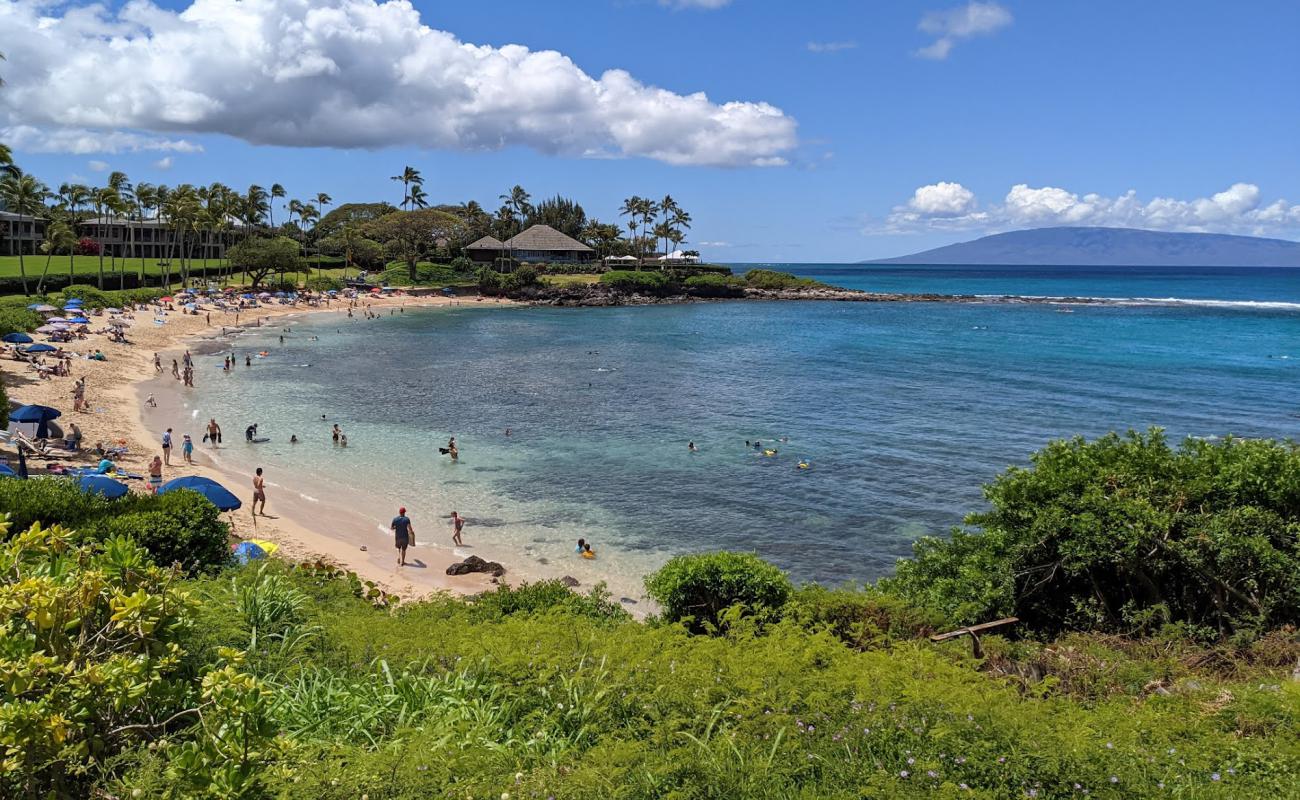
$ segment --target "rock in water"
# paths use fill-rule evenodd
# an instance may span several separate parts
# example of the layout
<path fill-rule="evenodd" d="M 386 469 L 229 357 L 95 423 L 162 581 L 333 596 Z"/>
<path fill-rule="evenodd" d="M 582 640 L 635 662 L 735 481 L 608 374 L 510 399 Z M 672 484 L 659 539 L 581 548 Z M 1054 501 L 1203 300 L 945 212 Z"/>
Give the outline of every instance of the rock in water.
<path fill-rule="evenodd" d="M 505 574 L 506 570 L 500 563 L 487 561 L 475 555 L 471 555 L 461 562 L 449 565 L 446 570 L 447 575 L 460 575 L 472 573 L 486 573 L 496 577 L 500 577 Z"/>
<path fill-rule="evenodd" d="M 571 576 L 566 575 L 560 579 L 561 583 L 570 588 L 576 587 L 580 585 L 579 581 Z"/>

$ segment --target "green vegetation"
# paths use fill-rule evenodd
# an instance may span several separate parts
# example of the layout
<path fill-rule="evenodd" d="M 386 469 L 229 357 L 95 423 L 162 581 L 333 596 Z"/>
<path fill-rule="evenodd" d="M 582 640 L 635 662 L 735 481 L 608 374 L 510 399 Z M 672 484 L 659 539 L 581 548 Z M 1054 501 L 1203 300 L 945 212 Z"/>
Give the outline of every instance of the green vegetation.
<path fill-rule="evenodd" d="M 267 563 L 187 574 L 159 568 L 128 538 L 155 528 L 129 515 L 170 510 L 74 496 L 57 481 L 28 499 L 30 485 L 0 479 L 0 507 L 12 517 L 0 556 L 0 797 L 265 798 L 328 800 L 351 798 L 836 798 L 1179 797 L 1217 799 L 1290 797 L 1300 778 L 1300 683 L 1288 677 L 1300 654 L 1296 598 L 1279 585 L 1272 549 L 1294 558 L 1300 521 L 1295 502 L 1295 447 L 1269 442 L 1187 443 L 1175 451 L 1153 435 L 1052 444 L 1026 469 L 1004 473 L 988 490 L 993 510 L 974 517 L 957 550 L 984 535 L 1005 541 L 958 579 L 929 542 L 895 580 L 864 588 L 793 587 L 780 570 L 748 554 L 720 553 L 675 558 L 646 581 L 663 614 L 638 623 L 602 587 L 576 594 L 557 581 L 502 587 L 467 601 L 444 596 L 406 605 L 332 568 Z M 1014 639 L 983 636 L 983 656 L 973 657 L 966 639 L 935 645 L 924 638 L 967 612 L 971 585 L 1035 566 L 1039 547 L 1084 560 L 1109 601 L 1123 583 L 1142 584 L 1122 553 L 1159 521 L 1180 553 L 1199 553 L 1208 595 L 1220 579 L 1271 611 L 1266 619 L 1232 604 L 1170 603 L 1192 579 L 1161 555 L 1146 570 L 1171 609 L 1166 617 L 1132 610 L 1141 623 L 1125 632 L 1055 632 L 1058 608 L 1091 608 L 1095 587 L 1064 576 L 1042 597 L 1032 581 L 1011 580 L 1009 610 L 1028 612 Z M 1255 586 L 1241 578 L 1241 556 L 1259 573 Z M 61 514 L 78 533 L 43 524 Z M 1109 618 L 1068 616 L 1075 627 Z M 1107 529 L 1113 554 L 1100 559 Z M 1232 527 L 1243 518 L 1262 527 Z"/>
<path fill-rule="evenodd" d="M 118 537 L 129 537 L 146 549 L 153 561 L 165 565 L 177 564 L 191 574 L 223 566 L 229 560 L 228 529 L 216 508 L 199 494 L 188 491 L 169 492 L 158 496 L 134 494 L 110 501 L 97 494 L 82 491 L 73 479 L 53 478 L 27 481 L 0 480 L 0 504 L 14 530 L 22 530 L 34 524 L 49 527 L 60 524 L 76 529 L 82 540 L 104 541 Z"/>
<path fill-rule="evenodd" d="M 784 606 L 794 589 L 789 580 L 778 568 L 749 553 L 717 552 L 676 556 L 647 580 L 646 587 L 651 597 L 661 605 L 663 618 L 670 622 L 681 622 L 694 632 L 716 631 L 720 628 L 722 613 L 733 609 L 739 614 L 760 614 L 777 610 Z"/>
<path fill-rule="evenodd" d="M 824 287 L 824 284 L 809 278 L 802 278 L 786 273 L 763 269 L 757 269 L 746 272 L 743 277 L 747 285 L 753 288 L 765 290 L 777 290 Z"/>
<path fill-rule="evenodd" d="M 1081 438 L 1053 443 L 1033 457 L 1031 468 L 1011 468 L 984 490 L 992 510 L 969 516 L 966 529 L 954 531 L 951 540 L 925 539 L 917 543 L 914 560 L 903 562 L 888 587 L 918 606 L 935 609 L 960 624 L 1014 614 L 1035 630 L 1050 634 L 1069 629 L 1125 632 L 1152 630 L 1171 622 L 1210 637 L 1295 623 L 1300 614 L 1300 448 L 1291 443 L 1228 439 L 1216 442 L 1190 440 L 1173 449 L 1157 429 L 1147 434 L 1110 435 L 1089 443 Z"/>
<path fill-rule="evenodd" d="M 600 283 L 622 292 L 660 295 L 668 293 L 672 285 L 669 274 L 661 272 L 643 272 L 620 270 L 612 270 L 601 275 Z"/>

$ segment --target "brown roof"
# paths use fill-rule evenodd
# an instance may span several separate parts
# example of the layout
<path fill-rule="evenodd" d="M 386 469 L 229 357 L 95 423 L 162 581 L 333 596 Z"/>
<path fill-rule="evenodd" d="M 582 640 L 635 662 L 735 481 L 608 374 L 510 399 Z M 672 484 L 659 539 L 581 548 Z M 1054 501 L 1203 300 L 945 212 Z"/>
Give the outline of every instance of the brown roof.
<path fill-rule="evenodd" d="M 466 246 L 465 249 L 486 250 L 503 250 L 507 248 L 501 241 L 490 235 L 488 235 Z"/>
<path fill-rule="evenodd" d="M 594 252 L 590 247 L 546 225 L 534 225 L 507 241 L 504 245 L 509 248 L 518 250 L 543 251 Z"/>

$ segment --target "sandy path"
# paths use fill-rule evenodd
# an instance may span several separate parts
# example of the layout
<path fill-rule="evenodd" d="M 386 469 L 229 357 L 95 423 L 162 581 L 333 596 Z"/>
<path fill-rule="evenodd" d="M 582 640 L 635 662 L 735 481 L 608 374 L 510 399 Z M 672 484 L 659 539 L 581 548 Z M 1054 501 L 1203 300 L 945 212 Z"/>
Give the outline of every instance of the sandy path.
<path fill-rule="evenodd" d="M 218 339 L 222 327 L 249 326 L 287 314 L 340 312 L 347 303 L 335 302 L 328 308 L 271 306 L 237 314 L 214 310 L 196 315 L 167 312 L 164 325 L 156 325 L 152 310 L 130 313 L 129 345 L 111 343 L 105 335 L 93 334 L 64 347 L 80 357 L 73 358 L 71 376 L 44 380 L 18 362 L 0 359 L 0 375 L 12 401 L 52 406 L 64 412 L 58 422 L 65 428 L 74 421 L 83 433 L 83 447 L 93 450 L 95 442 L 126 443 L 130 452 L 117 462 L 131 473 L 146 474 L 148 462 L 161 451 L 158 440 L 163 429 L 181 418 L 184 388 L 176 381 L 173 390 L 153 391 L 158 408 L 146 407 L 147 382 L 155 380 L 154 353 L 162 356 L 164 376 L 170 377 L 171 361 L 202 339 Z M 230 474 L 214 463 L 199 440 L 195 442 L 195 465 L 185 465 L 180 455 L 180 436 L 177 432 L 171 467 L 164 469 L 164 480 L 197 473 L 221 482 L 243 500 L 246 506 L 226 516 L 236 537 L 266 539 L 281 545 L 278 555 L 291 561 L 322 560 L 342 566 L 404 598 L 424 596 L 437 591 L 471 594 L 492 586 L 484 575 L 446 576 L 446 566 L 459 558 L 431 541 L 443 533 L 441 524 L 416 521 L 417 547 L 408 552 L 408 566 L 398 569 L 391 543 L 379 536 L 376 527 L 388 522 L 324 503 L 311 503 L 286 492 L 269 491 L 268 516 L 254 519 L 249 512 L 252 475 Z M 456 301 L 445 297 L 402 297 L 364 301 L 375 308 L 447 306 Z M 88 412 L 72 413 L 72 388 L 76 378 L 85 377 Z M 100 363 L 83 357 L 99 348 L 109 360 Z M 93 463 L 94 453 L 64 460 L 68 463 Z M 92 317 L 92 329 L 101 329 L 108 317 Z M 144 481 L 131 481 L 133 491 L 145 491 Z M 238 437 L 238 431 L 223 431 L 223 438 Z M 31 461 L 29 467 L 39 472 L 42 462 Z M 281 477 L 279 483 L 292 483 L 292 476 Z"/>

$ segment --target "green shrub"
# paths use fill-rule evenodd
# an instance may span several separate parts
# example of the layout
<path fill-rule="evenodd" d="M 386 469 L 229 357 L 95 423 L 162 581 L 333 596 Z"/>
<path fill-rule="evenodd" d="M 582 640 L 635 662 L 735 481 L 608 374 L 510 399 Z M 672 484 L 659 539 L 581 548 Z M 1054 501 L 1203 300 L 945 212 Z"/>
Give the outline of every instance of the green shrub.
<path fill-rule="evenodd" d="M 316 292 L 323 292 L 331 290 L 342 290 L 344 287 L 343 281 L 338 278 L 327 276 L 317 276 L 308 279 L 305 284 L 307 289 Z"/>
<path fill-rule="evenodd" d="M 530 265 L 521 265 L 512 272 L 503 276 L 501 283 L 501 288 L 508 293 L 516 292 L 539 285 L 538 271 Z"/>
<path fill-rule="evenodd" d="M 825 630 L 855 649 L 884 647 L 900 641 L 916 639 L 933 633 L 944 622 L 940 616 L 911 606 L 901 599 L 871 588 L 861 589 L 850 588 L 832 589 L 812 584 L 798 588 L 784 608 L 783 616 L 788 621 L 806 630 Z"/>
<path fill-rule="evenodd" d="M 18 308 L 0 308 L 0 337 L 15 332 L 31 332 L 42 324 L 42 317 L 37 313 L 24 307 Z"/>
<path fill-rule="evenodd" d="M 531 583 L 526 582 L 517 587 L 502 584 L 495 590 L 477 595 L 473 600 L 474 616 L 476 620 L 495 620 L 514 614 L 556 613 L 592 619 L 620 621 L 631 620 L 630 616 L 618 603 L 609 601 L 610 596 L 603 583 L 585 594 L 575 593 L 558 579 Z"/>
<path fill-rule="evenodd" d="M 1179 449 L 1171 448 L 1158 429 L 1147 434 L 1109 435 L 1088 443 L 1083 438 L 1054 442 L 1032 456 L 1032 467 L 1010 469 L 984 489 L 992 510 L 968 516 L 966 529 L 955 531 L 951 540 L 924 539 L 916 544 L 914 559 L 900 562 L 896 576 L 882 585 L 915 604 L 942 612 L 955 622 L 968 623 L 1014 614 L 1033 630 L 1049 633 L 1075 628 L 1124 632 L 1171 622 L 1212 630 L 1223 636 L 1237 630 L 1264 630 L 1300 617 L 1300 448 L 1290 442 L 1227 440 L 1212 442 L 1188 439 Z"/>
<path fill-rule="evenodd" d="M 731 297 L 743 295 L 743 288 L 747 285 L 743 278 L 715 273 L 692 275 L 686 279 L 684 285 L 691 294 L 708 297 Z"/>
<path fill-rule="evenodd" d="M 671 289 L 669 277 L 665 274 L 657 271 L 642 272 L 623 270 L 613 270 L 603 274 L 600 279 L 601 283 L 621 292 L 650 294 L 659 295 L 665 294 Z"/>
<path fill-rule="evenodd" d="M 72 479 L 0 480 L 0 513 L 7 513 L 14 530 L 22 530 L 36 522 L 46 526 L 61 524 L 91 539 L 101 540 L 128 536 L 147 549 L 155 561 L 162 565 L 180 564 L 190 573 L 223 565 L 229 561 L 228 529 L 215 506 L 200 495 L 190 491 L 171 492 L 158 496 L 133 494 L 111 501 L 96 493 L 83 492 Z"/>
<path fill-rule="evenodd" d="M 823 285 L 813 279 L 797 277 L 791 274 L 764 269 L 754 269 L 745 273 L 743 277 L 746 283 L 753 288 L 768 290 L 778 290 L 815 287 Z"/>
<path fill-rule="evenodd" d="M 475 265 L 472 260 L 464 256 L 457 256 L 451 260 L 450 265 L 451 269 L 460 274 L 472 274 L 475 270 Z"/>
<path fill-rule="evenodd" d="M 482 294 L 489 295 L 495 295 L 500 293 L 502 289 L 502 274 L 498 272 L 490 267 L 481 267 L 477 273 L 478 288 Z"/>
<path fill-rule="evenodd" d="M 792 586 L 787 576 L 776 567 L 752 553 L 720 552 L 676 556 L 645 581 L 650 596 L 661 605 L 663 618 L 671 622 L 684 621 L 693 632 L 715 631 L 719 626 L 721 614 L 732 606 L 741 605 L 749 614 L 780 610 L 792 594 Z"/>

